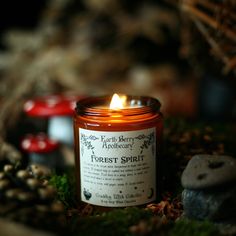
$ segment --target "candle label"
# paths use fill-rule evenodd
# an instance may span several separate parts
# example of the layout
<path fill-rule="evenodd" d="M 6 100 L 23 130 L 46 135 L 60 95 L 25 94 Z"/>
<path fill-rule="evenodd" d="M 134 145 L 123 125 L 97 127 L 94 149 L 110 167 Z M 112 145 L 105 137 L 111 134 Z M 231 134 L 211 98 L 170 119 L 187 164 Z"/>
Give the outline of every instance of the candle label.
<path fill-rule="evenodd" d="M 156 196 L 156 129 L 154 128 L 133 131 L 113 132 L 108 132 L 89 130 L 79 128 L 80 156 L 81 195 L 82 201 L 95 205 L 111 207 L 122 207 L 140 205 L 148 203 L 155 200 Z"/>

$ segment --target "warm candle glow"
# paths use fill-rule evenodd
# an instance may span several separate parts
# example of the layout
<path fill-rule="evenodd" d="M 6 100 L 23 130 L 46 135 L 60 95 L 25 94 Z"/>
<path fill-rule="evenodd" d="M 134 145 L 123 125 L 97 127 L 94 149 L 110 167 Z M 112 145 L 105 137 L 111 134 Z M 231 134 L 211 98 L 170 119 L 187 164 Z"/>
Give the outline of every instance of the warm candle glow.
<path fill-rule="evenodd" d="M 110 109 L 112 109 L 116 110 L 124 108 L 124 105 L 126 98 L 125 96 L 120 97 L 118 94 L 114 94 L 111 101 L 110 105 Z"/>
<path fill-rule="evenodd" d="M 159 166 L 158 153 L 161 142 L 163 122 L 161 112 L 159 111 L 160 105 L 159 101 L 151 97 L 137 96 L 132 96 L 121 94 L 114 94 L 113 98 L 110 96 L 90 97 L 80 100 L 77 104 L 74 120 L 75 148 L 75 157 L 77 188 L 77 194 L 79 201 L 93 205 L 95 210 L 103 211 L 108 210 L 108 207 L 115 208 L 146 205 L 156 201 L 159 194 L 159 175 L 158 170 L 162 168 Z"/>

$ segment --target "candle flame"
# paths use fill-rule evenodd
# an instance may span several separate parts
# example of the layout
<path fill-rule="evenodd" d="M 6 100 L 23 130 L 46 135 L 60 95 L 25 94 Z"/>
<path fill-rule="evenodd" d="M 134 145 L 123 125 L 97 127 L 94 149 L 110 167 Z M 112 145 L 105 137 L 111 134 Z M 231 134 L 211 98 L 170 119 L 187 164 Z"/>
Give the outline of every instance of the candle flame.
<path fill-rule="evenodd" d="M 118 94 L 114 94 L 110 103 L 110 109 L 112 109 L 116 110 L 124 108 L 124 104 L 126 99 L 126 96 L 122 96 L 121 98 Z"/>

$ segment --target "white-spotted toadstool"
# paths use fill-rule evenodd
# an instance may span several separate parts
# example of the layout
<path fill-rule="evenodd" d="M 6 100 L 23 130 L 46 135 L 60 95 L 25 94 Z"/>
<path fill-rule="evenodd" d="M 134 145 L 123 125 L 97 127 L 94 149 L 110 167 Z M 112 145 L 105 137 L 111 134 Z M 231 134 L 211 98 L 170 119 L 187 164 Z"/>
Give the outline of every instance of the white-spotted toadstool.
<path fill-rule="evenodd" d="M 33 99 L 27 101 L 24 105 L 24 110 L 28 116 L 35 117 L 41 117 L 48 118 L 48 134 L 49 138 L 59 141 L 62 143 L 72 146 L 73 144 L 73 127 L 72 118 L 76 104 L 76 102 L 82 98 L 81 96 L 67 95 L 53 95 L 51 96 L 46 96 Z"/>
<path fill-rule="evenodd" d="M 64 163 L 63 157 L 60 153 L 59 148 L 60 145 L 58 141 L 52 140 L 48 138 L 45 134 L 41 133 L 37 135 L 26 135 L 22 141 L 21 144 L 21 148 L 26 152 L 29 154 L 29 165 L 32 164 L 38 164 L 43 165 L 50 168 L 62 168 Z"/>

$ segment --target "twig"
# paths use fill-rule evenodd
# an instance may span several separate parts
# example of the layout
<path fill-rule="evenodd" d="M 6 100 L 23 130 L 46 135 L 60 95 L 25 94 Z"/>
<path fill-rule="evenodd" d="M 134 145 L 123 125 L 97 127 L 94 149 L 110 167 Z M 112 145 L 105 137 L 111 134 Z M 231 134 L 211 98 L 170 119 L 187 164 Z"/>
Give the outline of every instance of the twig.
<path fill-rule="evenodd" d="M 216 12 L 221 10 L 222 9 L 222 5 L 220 4 L 218 4 L 204 0 L 198 0 L 197 3 L 202 6 L 209 10 Z M 236 19 L 236 13 L 235 15 L 233 11 L 230 11 L 226 8 L 224 8 L 224 11 L 226 11 L 228 17 L 231 16 L 235 21 Z"/>
<path fill-rule="evenodd" d="M 216 54 L 219 55 L 219 56 L 224 63 L 225 63 L 226 67 L 224 70 L 225 73 L 228 73 L 230 69 L 232 69 L 234 64 L 230 61 L 228 57 L 224 52 L 219 45 L 211 36 L 204 25 L 196 19 L 194 17 L 193 20 L 197 27 L 199 31 L 203 34 L 207 41 L 210 45 Z"/>
<path fill-rule="evenodd" d="M 31 79 L 31 81 L 27 76 L 25 79 L 19 80 L 18 84 L 17 84 L 11 92 L 11 93 L 6 96 L 8 97 L 5 97 L 1 106 L 0 115 L 0 133 L 4 140 L 7 130 L 12 123 L 16 122 L 22 110 L 24 100 L 29 93 L 31 92 L 33 85 L 36 81 L 35 79 Z"/>
<path fill-rule="evenodd" d="M 184 4 L 182 7 L 182 9 L 186 12 L 192 17 L 196 17 L 200 20 L 216 30 L 219 29 L 219 23 L 214 19 L 208 15 L 204 13 L 200 10 L 193 6 L 187 5 L 189 4 Z M 229 28 L 222 25 L 221 28 L 222 32 L 226 35 L 225 36 L 232 40 L 236 42 L 236 33 L 234 32 L 230 29 Z"/>

